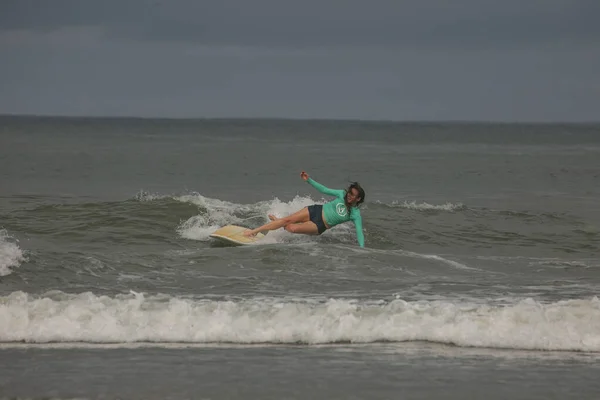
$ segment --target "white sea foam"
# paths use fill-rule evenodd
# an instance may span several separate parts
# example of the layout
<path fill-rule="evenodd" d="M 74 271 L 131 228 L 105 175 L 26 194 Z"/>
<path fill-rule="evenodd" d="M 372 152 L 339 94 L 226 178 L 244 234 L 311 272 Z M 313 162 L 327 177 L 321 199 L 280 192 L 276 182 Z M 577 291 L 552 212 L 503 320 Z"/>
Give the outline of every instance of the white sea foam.
<path fill-rule="evenodd" d="M 0 342 L 47 343 L 51 342 L 116 343 L 128 344 L 141 342 L 168 343 L 226 343 L 309 344 L 426 341 L 462 346 L 540 350 L 563 350 L 600 352 L 600 302 L 597 298 L 568 300 L 545 304 L 529 299 L 522 300 L 506 306 L 445 301 L 430 301 L 408 302 L 402 300 L 363 302 L 348 300 L 308 301 L 268 298 L 240 301 L 195 300 L 172 297 L 148 297 L 138 293 L 114 297 L 98 296 L 91 293 L 72 295 L 57 293 L 37 297 L 21 292 L 14 292 L 8 296 L 0 297 Z"/>
<path fill-rule="evenodd" d="M 0 229 L 0 276 L 4 276 L 10 274 L 14 268 L 18 267 L 25 259 L 22 251 L 9 235 L 5 229 Z"/>
<path fill-rule="evenodd" d="M 432 259 L 451 266 L 457 269 L 471 270 L 478 271 L 482 271 L 479 269 L 467 266 L 467 265 L 451 260 L 442 257 L 437 255 L 422 254 L 408 251 L 401 250 L 398 252 L 412 257 L 419 258 Z"/>
<path fill-rule="evenodd" d="M 466 207 L 461 203 L 456 203 L 456 204 L 448 202 L 443 204 L 438 205 L 430 204 L 426 202 L 418 203 L 415 201 L 407 201 L 401 202 L 395 201 L 390 205 L 393 207 L 398 207 L 403 208 L 420 211 L 429 211 L 433 210 L 440 211 L 454 211 L 463 209 Z"/>
<path fill-rule="evenodd" d="M 177 231 L 182 238 L 196 240 L 204 240 L 208 239 L 210 234 L 219 228 L 221 226 L 210 222 L 207 217 L 199 215 L 190 218 L 184 222 L 178 227 Z"/>
<path fill-rule="evenodd" d="M 136 194 L 134 198 L 139 201 L 142 202 L 148 202 L 152 201 L 159 200 L 169 197 L 164 195 L 150 193 L 142 190 Z"/>
<path fill-rule="evenodd" d="M 531 261 L 530 264 L 535 265 L 552 267 L 563 268 L 590 268 L 595 265 L 591 262 L 587 263 L 583 261 L 574 261 L 554 259 L 545 259 L 547 260 L 535 261 Z"/>

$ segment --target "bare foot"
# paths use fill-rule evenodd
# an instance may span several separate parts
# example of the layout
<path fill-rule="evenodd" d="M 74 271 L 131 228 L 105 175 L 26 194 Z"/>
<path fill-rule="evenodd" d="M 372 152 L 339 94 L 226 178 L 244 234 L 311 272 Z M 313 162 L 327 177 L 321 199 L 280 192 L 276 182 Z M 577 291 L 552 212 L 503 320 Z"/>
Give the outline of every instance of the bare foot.
<path fill-rule="evenodd" d="M 276 221 L 274 220 L 280 219 L 274 216 L 276 215 L 270 214 L 269 214 L 268 217 L 271 221 Z"/>

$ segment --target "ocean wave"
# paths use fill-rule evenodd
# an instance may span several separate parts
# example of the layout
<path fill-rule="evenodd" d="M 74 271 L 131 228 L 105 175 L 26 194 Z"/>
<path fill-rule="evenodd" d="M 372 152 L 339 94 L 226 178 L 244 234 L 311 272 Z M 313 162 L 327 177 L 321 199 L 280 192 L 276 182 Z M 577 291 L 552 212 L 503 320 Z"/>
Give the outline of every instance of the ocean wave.
<path fill-rule="evenodd" d="M 322 344 L 425 341 L 469 347 L 600 352 L 600 302 L 597 298 L 568 300 L 544 304 L 529 298 L 504 306 L 444 301 L 430 301 L 408 302 L 398 298 L 392 301 L 316 300 L 299 300 L 264 298 L 234 301 L 222 301 L 159 296 L 146 296 L 139 293 L 109 297 L 86 293 L 71 295 L 58 292 L 39 297 L 22 292 L 14 292 L 8 296 L 0 297 L 0 342 L 53 343 L 188 343 L 204 344 L 215 343 L 246 344 Z"/>
<path fill-rule="evenodd" d="M 282 201 L 278 198 L 253 204 L 239 204 L 206 197 L 199 194 L 186 195 L 173 197 L 178 201 L 194 204 L 200 207 L 202 212 L 189 218 L 181 223 L 177 229 L 178 234 L 183 238 L 197 240 L 209 240 L 209 235 L 220 227 L 230 224 L 245 226 L 251 228 L 269 222 L 268 215 L 272 214 L 278 217 L 284 217 L 317 202 L 309 197 L 297 196 L 288 202 Z M 283 236 L 292 236 L 281 230 L 268 233 L 268 237 L 260 242 L 264 244 L 282 241 Z"/>
<path fill-rule="evenodd" d="M 19 266 L 25 259 L 23 252 L 13 240 L 13 238 L 9 235 L 5 229 L 0 229 L 0 276 L 5 276 L 11 274 L 13 269 Z"/>
<path fill-rule="evenodd" d="M 389 206 L 393 208 L 401 208 L 419 211 L 446 211 L 450 212 L 463 210 L 467 207 L 461 203 L 455 203 L 447 202 L 443 204 L 432 204 L 425 202 L 419 203 L 415 201 L 405 201 L 401 202 L 397 201 L 393 201 Z"/>
<path fill-rule="evenodd" d="M 428 254 L 421 254 L 413 252 L 407 251 L 402 251 L 401 249 L 400 253 L 405 254 L 412 257 L 428 259 L 432 259 L 451 266 L 457 269 L 477 271 L 481 271 L 480 269 L 469 267 L 464 264 L 436 255 Z"/>

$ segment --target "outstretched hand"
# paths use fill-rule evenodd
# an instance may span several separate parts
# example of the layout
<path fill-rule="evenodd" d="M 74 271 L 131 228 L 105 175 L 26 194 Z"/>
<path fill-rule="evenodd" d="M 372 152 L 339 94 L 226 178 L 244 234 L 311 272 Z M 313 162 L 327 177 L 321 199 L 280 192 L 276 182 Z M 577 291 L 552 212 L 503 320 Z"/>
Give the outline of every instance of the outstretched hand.
<path fill-rule="evenodd" d="M 309 175 L 306 172 L 302 171 L 300 175 L 303 180 L 306 181 L 309 179 Z"/>

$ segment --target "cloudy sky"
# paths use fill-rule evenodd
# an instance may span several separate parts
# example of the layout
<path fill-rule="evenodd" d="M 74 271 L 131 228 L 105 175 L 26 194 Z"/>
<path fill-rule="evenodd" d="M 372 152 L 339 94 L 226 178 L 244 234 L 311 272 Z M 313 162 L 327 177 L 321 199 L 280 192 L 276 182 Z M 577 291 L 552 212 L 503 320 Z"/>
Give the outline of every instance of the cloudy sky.
<path fill-rule="evenodd" d="M 340 118 L 403 120 L 600 121 L 600 0 L 298 0 L 174 0 L 154 1 L 132 0 L 1 0 L 0 11 L 0 114 L 86 115 L 99 116 Z"/>

